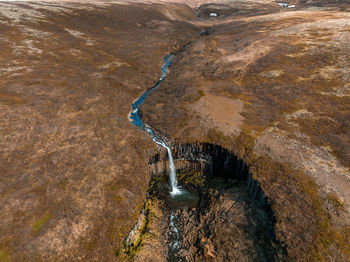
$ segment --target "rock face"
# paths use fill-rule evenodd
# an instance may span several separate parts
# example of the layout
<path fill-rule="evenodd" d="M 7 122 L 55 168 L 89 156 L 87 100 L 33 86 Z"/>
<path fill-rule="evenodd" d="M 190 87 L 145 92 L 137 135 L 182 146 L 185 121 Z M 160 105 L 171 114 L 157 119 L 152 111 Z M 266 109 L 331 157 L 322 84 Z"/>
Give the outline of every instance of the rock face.
<path fill-rule="evenodd" d="M 267 202 L 266 196 L 259 184 L 252 176 L 243 160 L 239 159 L 233 154 L 226 149 L 218 145 L 207 143 L 197 143 L 195 144 L 177 144 L 173 146 L 173 155 L 177 170 L 189 170 L 197 172 L 202 172 L 211 177 L 219 177 L 236 180 L 245 181 L 247 185 L 247 189 L 250 193 L 254 200 L 258 201 L 260 206 L 266 206 Z M 154 176 L 160 174 L 166 174 L 169 170 L 169 166 L 167 156 L 165 151 L 161 151 L 161 153 L 156 154 L 151 157 L 149 163 L 149 168 L 151 176 Z"/>
<path fill-rule="evenodd" d="M 258 208 L 257 203 L 250 201 L 245 186 L 231 186 L 228 190 L 226 181 L 217 181 L 217 183 L 207 196 L 206 205 L 202 203 L 200 208 L 180 211 L 179 209 L 175 214 L 178 221 L 179 229 L 183 234 L 183 238 L 180 244 L 181 248 L 177 253 L 180 257 L 184 257 L 183 261 L 284 261 L 285 259 L 282 254 L 277 255 L 279 251 L 277 245 L 271 241 L 272 236 L 270 234 L 273 227 L 264 210 Z"/>

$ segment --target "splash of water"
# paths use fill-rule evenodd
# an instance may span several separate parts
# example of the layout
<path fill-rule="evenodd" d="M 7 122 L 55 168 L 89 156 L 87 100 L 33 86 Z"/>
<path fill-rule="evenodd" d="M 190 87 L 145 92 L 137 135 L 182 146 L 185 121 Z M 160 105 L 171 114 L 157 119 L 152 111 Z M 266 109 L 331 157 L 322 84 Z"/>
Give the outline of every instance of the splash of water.
<path fill-rule="evenodd" d="M 175 212 L 173 211 L 170 216 L 170 236 L 171 240 L 169 246 L 171 249 L 172 253 L 177 253 L 175 252 L 181 248 L 179 243 L 180 239 L 180 234 L 178 229 L 176 225 L 175 216 Z"/>

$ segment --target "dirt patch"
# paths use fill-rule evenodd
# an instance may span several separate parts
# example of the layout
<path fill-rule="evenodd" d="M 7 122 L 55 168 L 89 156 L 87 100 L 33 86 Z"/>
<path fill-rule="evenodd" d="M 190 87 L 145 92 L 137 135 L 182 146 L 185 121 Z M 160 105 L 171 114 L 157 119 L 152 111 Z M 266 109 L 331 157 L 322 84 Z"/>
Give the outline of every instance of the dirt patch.
<path fill-rule="evenodd" d="M 211 129 L 217 128 L 226 135 L 239 135 L 240 130 L 240 126 L 243 121 L 243 116 L 239 113 L 243 110 L 243 105 L 242 101 L 238 100 L 233 100 L 226 97 L 214 95 L 209 93 L 205 93 L 203 97 L 201 97 L 199 101 L 192 104 L 190 107 L 194 114 L 199 115 L 201 119 L 200 121 L 201 125 L 205 126 L 206 128 Z"/>

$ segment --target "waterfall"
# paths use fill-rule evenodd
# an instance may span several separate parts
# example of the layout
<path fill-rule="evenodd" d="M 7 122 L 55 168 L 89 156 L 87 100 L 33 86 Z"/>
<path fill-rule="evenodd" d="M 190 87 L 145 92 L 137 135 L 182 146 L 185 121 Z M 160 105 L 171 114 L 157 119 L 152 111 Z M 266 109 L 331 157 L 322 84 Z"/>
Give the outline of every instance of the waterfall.
<path fill-rule="evenodd" d="M 170 174 L 169 173 L 171 192 L 170 190 L 170 194 L 173 200 L 189 203 L 183 200 L 188 199 L 193 202 L 198 201 L 195 196 L 179 186 L 177 180 L 176 169 L 172 153 L 170 147 L 165 143 L 161 137 L 156 134 L 150 126 L 143 122 L 140 114 L 139 109 L 150 92 L 158 88 L 166 76 L 169 67 L 175 55 L 168 55 L 164 60 L 164 64 L 162 68 L 162 74 L 157 83 L 151 88 L 145 91 L 138 99 L 133 102 L 131 111 L 129 114 L 129 119 L 132 124 L 140 128 L 148 133 L 156 144 L 166 149 L 168 154 Z M 169 245 L 170 253 L 174 255 L 181 248 L 179 243 L 180 237 L 179 231 L 177 227 L 177 223 L 175 213 L 173 210 L 170 217 L 170 241 Z M 174 260 L 178 262 L 178 259 Z"/>
<path fill-rule="evenodd" d="M 169 158 L 170 166 L 170 181 L 172 192 L 171 190 L 171 195 L 176 195 L 180 193 L 182 192 L 178 186 L 176 171 L 175 165 L 174 164 L 173 157 L 171 151 L 171 149 L 167 146 L 164 147 L 167 149 Z"/>
<path fill-rule="evenodd" d="M 176 172 L 176 168 L 174 162 L 171 150 L 169 146 L 167 146 L 165 142 L 158 137 L 150 127 L 145 127 L 145 131 L 150 135 L 155 143 L 167 149 L 169 159 L 169 163 L 170 175 L 169 174 L 170 180 L 171 191 L 170 193 L 172 196 L 177 195 L 181 193 L 181 190 L 178 184 Z"/>

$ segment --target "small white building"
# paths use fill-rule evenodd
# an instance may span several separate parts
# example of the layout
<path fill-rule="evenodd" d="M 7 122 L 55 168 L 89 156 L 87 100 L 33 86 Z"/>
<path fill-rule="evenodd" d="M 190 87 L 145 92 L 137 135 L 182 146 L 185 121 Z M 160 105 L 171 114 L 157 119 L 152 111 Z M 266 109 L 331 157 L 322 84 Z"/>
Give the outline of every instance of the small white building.
<path fill-rule="evenodd" d="M 288 3 L 279 3 L 277 4 L 284 8 L 287 8 L 288 7 Z"/>
<path fill-rule="evenodd" d="M 217 13 L 210 13 L 210 17 L 217 17 Z"/>
<path fill-rule="evenodd" d="M 293 5 L 289 5 L 288 3 L 276 3 L 279 5 L 284 8 L 294 8 L 297 6 Z"/>

